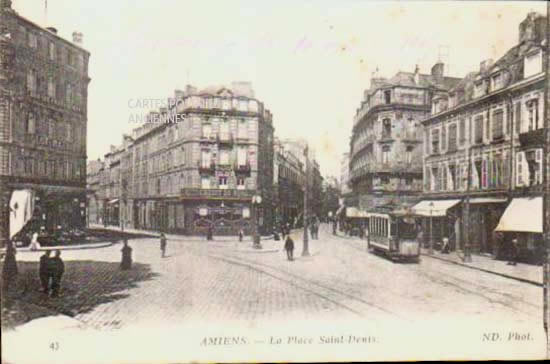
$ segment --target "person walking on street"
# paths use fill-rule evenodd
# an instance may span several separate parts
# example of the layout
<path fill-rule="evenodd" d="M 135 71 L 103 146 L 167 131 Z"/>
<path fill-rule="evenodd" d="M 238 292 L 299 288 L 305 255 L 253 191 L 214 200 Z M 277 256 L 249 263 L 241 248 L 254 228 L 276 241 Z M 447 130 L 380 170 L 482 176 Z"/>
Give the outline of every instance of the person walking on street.
<path fill-rule="evenodd" d="M 56 250 L 55 257 L 50 259 L 50 265 L 51 269 L 50 273 L 52 278 L 52 297 L 59 297 L 60 283 L 65 269 L 64 264 L 60 256 L 62 251 Z"/>
<path fill-rule="evenodd" d="M 2 285 L 3 289 L 7 292 L 12 283 L 15 279 L 18 273 L 18 270 L 15 256 L 16 254 L 16 250 L 11 239 L 7 243 L 2 272 Z"/>
<path fill-rule="evenodd" d="M 161 257 L 165 257 L 165 256 L 167 241 L 165 236 L 164 233 L 161 233 L 160 236 L 160 241 Z"/>
<path fill-rule="evenodd" d="M 293 259 L 294 242 L 290 236 L 291 235 L 288 235 L 285 242 L 285 248 L 287 255 L 287 259 L 290 261 L 294 260 Z"/>
<path fill-rule="evenodd" d="M 121 267 L 120 265 L 121 270 L 127 270 L 131 269 L 132 261 L 132 249 L 129 245 L 128 247 L 128 242 L 125 238 L 123 247 L 121 250 L 122 254 Z"/>
<path fill-rule="evenodd" d="M 50 278 L 48 268 L 50 257 L 51 252 L 50 250 L 46 250 L 42 256 L 40 257 L 39 266 L 39 276 L 43 292 L 47 294 L 49 294 Z"/>
<path fill-rule="evenodd" d="M 243 236 L 244 234 L 242 229 L 239 229 L 239 233 L 238 234 L 239 238 L 239 242 L 242 242 L 243 240 Z"/>
<path fill-rule="evenodd" d="M 206 237 L 208 241 L 214 240 L 213 239 L 213 231 L 212 226 L 209 226 L 207 230 L 207 237 Z"/>
<path fill-rule="evenodd" d="M 510 255 L 509 260 L 507 264 L 516 266 L 519 253 L 518 243 L 517 238 L 512 239 L 512 243 L 510 249 Z"/>

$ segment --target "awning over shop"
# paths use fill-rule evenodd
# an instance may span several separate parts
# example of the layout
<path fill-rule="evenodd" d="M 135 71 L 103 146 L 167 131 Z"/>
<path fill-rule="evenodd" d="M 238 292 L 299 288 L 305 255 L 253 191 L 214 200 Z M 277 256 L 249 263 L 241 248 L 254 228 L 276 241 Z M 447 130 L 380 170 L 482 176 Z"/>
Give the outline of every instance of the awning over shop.
<path fill-rule="evenodd" d="M 508 231 L 512 232 L 522 232 L 543 233 L 543 221 L 542 212 L 543 204 L 542 197 L 535 197 L 533 198 L 514 198 L 508 206 L 503 214 L 495 231 L 499 231 L 504 232 Z"/>
<path fill-rule="evenodd" d="M 469 204 L 476 204 L 495 203 L 507 203 L 507 198 L 484 197 L 479 197 L 481 198 L 470 198 L 469 202 L 471 203 Z"/>
<path fill-rule="evenodd" d="M 447 215 L 447 210 L 452 207 L 461 202 L 462 200 L 454 199 L 452 200 L 425 200 L 418 203 L 412 207 L 412 213 L 416 215 L 430 217 L 439 217 Z"/>
<path fill-rule="evenodd" d="M 368 217 L 368 214 L 366 212 L 366 211 L 359 210 L 358 208 L 354 207 L 347 207 L 346 210 L 346 217 L 349 218 L 364 218 Z"/>
<path fill-rule="evenodd" d="M 119 201 L 119 199 L 113 199 L 109 201 L 108 200 L 108 204 L 113 204 Z"/>

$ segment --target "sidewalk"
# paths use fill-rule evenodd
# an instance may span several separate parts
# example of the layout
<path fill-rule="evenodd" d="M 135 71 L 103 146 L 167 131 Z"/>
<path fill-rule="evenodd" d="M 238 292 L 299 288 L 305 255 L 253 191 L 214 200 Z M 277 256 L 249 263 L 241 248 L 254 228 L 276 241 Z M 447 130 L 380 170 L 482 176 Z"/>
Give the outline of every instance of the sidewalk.
<path fill-rule="evenodd" d="M 442 254 L 438 251 L 434 250 L 433 255 L 428 254 L 428 249 L 422 248 L 421 255 L 425 257 L 439 260 L 488 273 L 493 274 L 542 287 L 543 284 L 542 280 L 542 267 L 530 264 L 519 263 L 515 266 L 507 265 L 507 261 L 496 260 L 491 257 L 472 254 L 472 262 L 468 263 L 463 262 L 461 253 L 453 252 L 449 254 Z M 356 237 L 347 236 L 342 233 L 336 236 L 345 240 L 362 241 L 366 244 L 367 240 Z"/>
<path fill-rule="evenodd" d="M 206 237 L 196 236 L 192 236 L 173 234 L 165 234 L 166 238 L 172 240 L 182 240 L 190 242 L 207 242 Z M 154 238 L 159 237 L 160 231 L 144 230 L 128 228 L 124 228 L 124 233 L 133 234 L 149 235 Z M 238 236 L 218 236 L 214 235 L 213 240 L 208 243 L 217 242 L 238 242 Z M 95 224 L 89 224 L 89 229 L 107 230 L 117 232 L 122 232 L 121 228 L 116 226 L 110 226 L 104 227 L 103 225 Z M 261 236 L 261 241 L 268 241 L 273 240 L 273 234 L 268 236 Z M 252 236 L 243 236 L 243 242 L 252 242 Z"/>
<path fill-rule="evenodd" d="M 494 258 L 472 254 L 472 262 L 466 263 L 462 261 L 462 253 L 452 252 L 448 254 L 442 254 L 438 251 L 434 251 L 433 255 L 428 254 L 428 250 L 423 248 L 422 251 L 422 256 L 442 260 L 450 263 L 455 264 L 489 273 L 535 285 L 542 287 L 542 267 L 540 266 L 522 263 L 518 263 L 516 266 L 508 265 L 506 261 L 498 260 L 492 259 Z"/>

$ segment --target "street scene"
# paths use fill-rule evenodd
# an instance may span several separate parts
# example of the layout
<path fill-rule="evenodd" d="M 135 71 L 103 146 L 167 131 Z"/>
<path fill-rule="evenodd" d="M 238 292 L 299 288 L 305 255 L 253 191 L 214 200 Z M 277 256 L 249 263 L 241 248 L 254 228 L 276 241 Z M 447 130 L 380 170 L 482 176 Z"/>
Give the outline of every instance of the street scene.
<path fill-rule="evenodd" d="M 234 3 L 212 2 L 216 12 L 201 2 L 114 2 L 0 0 L 0 255 L 2 356 L 5 363 L 64 362 L 71 363 L 456 360 L 545 359 L 550 351 L 550 157 L 549 76 L 550 5 L 544 2 L 388 2 L 368 1 L 269 3 L 261 5 L 245 0 Z"/>

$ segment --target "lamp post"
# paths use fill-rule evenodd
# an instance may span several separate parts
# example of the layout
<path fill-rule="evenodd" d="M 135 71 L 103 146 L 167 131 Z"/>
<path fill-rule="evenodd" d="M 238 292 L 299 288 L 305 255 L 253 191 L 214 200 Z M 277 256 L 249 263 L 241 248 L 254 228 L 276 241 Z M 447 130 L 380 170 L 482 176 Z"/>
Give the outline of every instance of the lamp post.
<path fill-rule="evenodd" d="M 429 248 L 429 254 L 432 255 L 433 253 L 433 210 L 434 204 L 432 200 L 429 204 L 430 210 L 430 229 Z"/>
<path fill-rule="evenodd" d="M 253 247 L 253 248 L 258 249 L 262 249 L 262 247 L 260 241 L 260 237 L 258 229 L 258 225 L 259 225 L 258 221 L 259 217 L 258 210 L 259 207 L 262 202 L 262 197 L 259 195 L 254 195 L 252 198 L 252 202 L 254 214 L 253 220 L 254 226 Z"/>
<path fill-rule="evenodd" d="M 306 168 L 305 169 L 304 197 L 303 226 L 303 245 L 302 256 L 309 256 L 308 233 L 307 228 L 308 230 L 308 208 L 309 186 L 309 150 L 307 144 L 304 152 Z"/>

